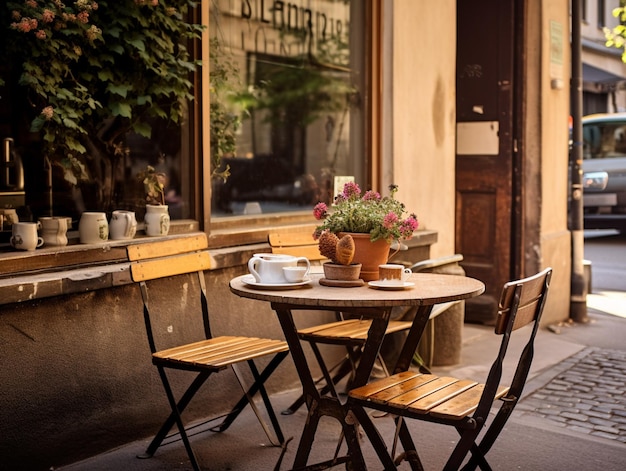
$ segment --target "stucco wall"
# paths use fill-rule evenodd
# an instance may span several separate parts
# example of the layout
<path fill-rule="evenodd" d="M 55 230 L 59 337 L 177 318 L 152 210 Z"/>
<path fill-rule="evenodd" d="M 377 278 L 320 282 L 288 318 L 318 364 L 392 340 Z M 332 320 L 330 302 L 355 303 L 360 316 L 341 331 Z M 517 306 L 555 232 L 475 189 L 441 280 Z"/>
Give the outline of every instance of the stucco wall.
<path fill-rule="evenodd" d="M 399 196 L 409 209 L 416 212 L 422 228 L 438 231 L 438 243 L 431 248 L 431 257 L 454 254 L 455 200 L 455 136 L 456 2 L 452 0 L 428 2 L 427 15 L 423 3 L 412 0 L 398 0 L 393 2 L 393 51 L 384 51 L 393 53 L 393 83 L 383 85 L 392 88 L 393 150 L 390 158 L 393 163 L 393 181 L 400 186 Z M 443 23 L 434 18 L 445 19 Z"/>
<path fill-rule="evenodd" d="M 541 179 L 540 234 L 541 249 L 539 261 L 540 267 L 553 266 L 554 272 L 550 296 L 543 320 L 544 324 L 552 323 L 569 318 L 571 257 L 571 236 L 567 226 L 568 162 L 568 121 L 570 106 L 570 89 L 571 63 L 569 5 L 568 0 L 555 0 L 548 2 L 540 2 L 541 10 L 536 10 L 541 16 L 541 21 L 536 23 L 542 25 L 541 39 L 540 110 L 540 174 Z M 555 42 L 562 46 L 562 61 L 560 64 L 554 50 Z M 560 42 L 555 30 L 561 32 Z M 533 113 L 530 105 L 528 114 Z M 561 80 L 556 85 L 553 80 Z M 529 18 L 529 25 L 534 22 Z"/>
<path fill-rule="evenodd" d="M 151 363 L 142 312 L 142 303 L 138 287 L 127 285 L 119 287 L 16 304 L 0 306 L 0 334 L 2 353 L 0 365 L 0 402 L 2 406 L 0 423 L 0 470 L 48 470 L 141 438 L 150 438 L 162 423 L 169 409 L 157 371 Z M 277 319 L 267 304 L 237 298 L 228 290 L 228 280 L 242 273 L 239 268 L 208 272 L 206 277 L 213 334 L 236 334 L 284 338 Z M 203 334 L 199 315 L 195 310 L 199 287 L 192 277 L 181 276 L 152 282 L 151 304 L 163 309 L 165 321 L 156 327 L 160 333 L 156 344 L 164 348 L 185 339 L 201 339 Z M 185 420 L 225 412 L 233 404 L 240 389 L 230 370 L 209 378 L 211 400 L 207 400 L 208 387 L 191 405 Z M 299 384 L 291 358 L 287 357 L 267 384 L 270 392 L 295 388 Z M 333 320 L 333 313 L 303 313 L 295 319 L 302 326 Z M 178 391 L 189 382 L 190 374 L 180 373 L 174 376 Z"/>

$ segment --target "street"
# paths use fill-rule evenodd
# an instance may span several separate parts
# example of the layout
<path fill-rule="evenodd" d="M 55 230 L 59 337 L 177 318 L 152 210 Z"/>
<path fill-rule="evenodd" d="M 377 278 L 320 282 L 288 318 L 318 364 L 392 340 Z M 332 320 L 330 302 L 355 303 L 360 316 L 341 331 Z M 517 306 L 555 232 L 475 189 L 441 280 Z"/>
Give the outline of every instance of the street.
<path fill-rule="evenodd" d="M 588 297 L 587 304 L 591 311 L 596 310 L 617 316 L 626 317 L 626 235 L 621 235 L 613 231 L 585 231 L 584 257 L 592 262 L 592 290 Z"/>

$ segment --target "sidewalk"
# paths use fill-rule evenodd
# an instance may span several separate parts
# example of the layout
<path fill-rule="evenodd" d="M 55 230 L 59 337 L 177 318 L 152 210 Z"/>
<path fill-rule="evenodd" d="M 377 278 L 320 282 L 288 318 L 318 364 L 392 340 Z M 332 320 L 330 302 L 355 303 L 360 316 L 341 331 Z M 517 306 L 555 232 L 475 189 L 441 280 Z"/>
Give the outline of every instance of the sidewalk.
<path fill-rule="evenodd" d="M 590 323 L 558 326 L 541 329 L 537 335 L 535 357 L 524 397 L 488 456 L 492 468 L 500 470 L 558 470 L 569 469 L 614 471 L 626 469 L 626 399 L 623 393 L 626 389 L 626 318 L 589 308 Z M 268 440 L 248 407 L 243 415 L 223 434 L 206 431 L 207 426 L 200 426 L 192 439 L 194 449 L 204 470 L 273 470 L 281 450 L 267 445 Z M 60 469 L 64 471 L 168 471 L 190 469 L 185 450 L 180 441 L 162 446 L 151 459 L 137 459 L 136 455 L 143 452 L 151 437 Z M 491 327 L 466 324 L 464 328 L 462 363 L 453 367 L 434 368 L 435 372 L 475 378 L 485 378 L 500 339 L 493 334 Z M 450 453 L 457 436 L 450 428 L 412 420 L 409 424 L 417 443 L 424 437 L 420 452 L 426 470 L 439 470 Z M 332 420 L 321 421 L 319 435 L 311 453 L 311 462 L 328 459 L 333 455 L 339 431 L 338 425 Z M 285 437 L 294 437 L 288 448 L 280 469 L 289 469 L 293 461 L 301 428 L 306 418 L 305 409 L 301 408 L 293 416 L 279 416 Z M 271 396 L 276 408 L 281 411 L 300 393 L 297 389 Z M 379 418 L 376 423 L 385 437 L 393 435 L 393 424 L 389 418 Z M 373 450 L 365 443 L 364 453 L 370 469 L 381 469 Z M 523 346 L 513 341 L 511 347 L 517 353 Z M 410 469 L 405 462 L 400 469 Z M 626 314 L 626 306 L 619 311 Z"/>

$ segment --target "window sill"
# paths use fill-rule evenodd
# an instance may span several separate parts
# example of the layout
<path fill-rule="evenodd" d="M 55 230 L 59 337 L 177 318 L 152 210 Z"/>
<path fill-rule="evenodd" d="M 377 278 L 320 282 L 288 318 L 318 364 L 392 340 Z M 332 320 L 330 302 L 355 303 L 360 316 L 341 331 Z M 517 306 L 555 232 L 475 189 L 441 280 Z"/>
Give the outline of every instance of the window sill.
<path fill-rule="evenodd" d="M 31 252 L 10 250 L 5 252 L 0 251 L 0 305 L 108 288 L 131 283 L 126 246 L 153 242 L 157 240 L 190 237 L 199 231 L 199 225 L 195 220 L 173 221 L 169 235 L 162 237 L 147 237 L 140 235 L 129 241 L 111 241 L 101 244 L 86 244 L 72 243 L 64 247 L 41 248 Z M 254 253 L 269 252 L 268 235 L 270 231 L 276 231 L 278 227 L 312 232 L 316 224 L 297 224 L 289 218 L 281 217 L 270 227 L 230 223 L 227 227 L 219 227 L 211 232 L 209 239 L 214 245 L 209 247 L 212 262 L 211 271 L 244 266 Z M 430 246 L 438 240 L 436 231 L 419 230 L 411 240 L 405 242 L 409 250 L 418 247 Z M 77 234 L 69 233 L 71 239 L 77 240 Z"/>

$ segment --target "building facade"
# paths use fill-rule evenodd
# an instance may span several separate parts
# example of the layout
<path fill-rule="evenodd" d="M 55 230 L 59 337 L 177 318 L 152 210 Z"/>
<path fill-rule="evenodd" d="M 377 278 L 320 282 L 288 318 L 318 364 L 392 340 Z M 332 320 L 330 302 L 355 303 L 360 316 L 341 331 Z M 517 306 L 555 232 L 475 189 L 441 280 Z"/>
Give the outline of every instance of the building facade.
<path fill-rule="evenodd" d="M 206 273 L 215 331 L 281 337 L 280 328 L 268 307 L 235 299 L 228 290 L 228 280 L 245 272 L 251 254 L 268 249 L 267 236 L 277 226 L 312 231 L 316 224 L 311 211 L 314 200 L 332 197 L 337 177 L 353 177 L 362 186 L 384 192 L 389 183 L 399 185 L 399 197 L 420 219 L 420 229 L 403 257 L 412 260 L 463 252 L 467 274 L 484 280 L 488 288 L 481 301 L 467 308 L 472 321 L 489 322 L 503 282 L 553 266 L 553 290 L 542 320 L 546 325 L 569 318 L 571 239 L 567 226 L 567 189 L 570 56 L 568 0 L 478 0 L 474 2 L 407 0 L 294 0 L 290 2 L 263 0 L 202 2 L 196 18 L 208 27 L 197 49 L 204 63 L 196 79 L 196 96 L 175 146 L 166 138 L 155 144 L 138 143 L 135 157 L 123 166 L 120 177 L 129 181 L 147 164 L 160 165 L 172 180 L 169 204 L 173 219 L 170 235 L 201 230 L 209 234 L 212 269 Z M 165 399 L 152 367 L 141 317 L 141 297 L 125 275 L 124 243 L 110 243 L 97 247 L 71 243 L 67 247 L 22 253 L 7 248 L 2 250 L 0 325 L 3 349 L 1 372 L 3 411 L 0 466 L 26 462 L 29 469 L 48 469 L 151 434 L 161 422 Z M 225 183 L 213 175 L 211 135 L 217 97 L 209 89 L 218 69 L 209 61 L 214 38 L 239 80 L 236 89 L 231 81 L 223 116 L 244 115 L 234 134 L 239 151 L 222 153 L 222 162 L 231 164 L 233 181 Z M 173 316 L 185 303 L 185 278 L 162 281 L 162 305 Z M 214 406 L 189 411 L 197 417 L 219 411 L 216 405 L 228 399 L 235 382 L 219 378 L 211 392 Z M 297 385 L 292 364 L 284 364 L 269 384 L 273 391 Z M 72 199 L 66 214 L 79 214 L 73 191 L 65 191 Z M 2 130 L 21 138 L 9 116 Z M 132 208 L 130 196 L 117 202 Z M 321 315 L 306 319 L 311 323 L 326 319 Z"/>

